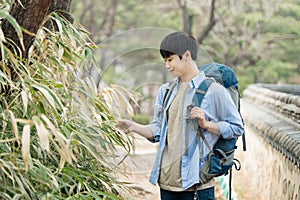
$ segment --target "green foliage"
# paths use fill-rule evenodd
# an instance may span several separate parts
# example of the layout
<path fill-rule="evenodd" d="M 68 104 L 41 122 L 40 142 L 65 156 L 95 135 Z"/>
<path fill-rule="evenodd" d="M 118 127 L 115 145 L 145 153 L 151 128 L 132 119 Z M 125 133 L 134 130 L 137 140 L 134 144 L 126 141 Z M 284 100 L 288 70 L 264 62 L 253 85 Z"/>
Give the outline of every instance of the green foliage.
<path fill-rule="evenodd" d="M 240 16 L 241 20 L 240 18 L 241 21 L 240 22 L 249 24 L 250 27 L 255 28 L 258 24 L 265 23 L 265 19 L 266 20 L 264 15 L 262 14 L 264 13 L 260 13 L 252 12 L 254 13 L 250 13 L 240 14 L 239 18 Z"/>
<path fill-rule="evenodd" d="M 291 63 L 278 61 L 279 60 L 272 60 L 268 62 L 260 62 L 259 65 L 260 63 L 262 67 L 257 68 L 259 69 L 256 74 L 257 80 L 258 82 L 271 83 L 284 83 L 288 82 L 289 77 L 292 77 L 294 74 L 295 69 L 297 69 L 297 65 Z"/>
<path fill-rule="evenodd" d="M 116 121 L 103 101 L 99 100 L 97 89 L 92 80 L 81 76 L 86 66 L 96 63 L 92 53 L 96 47 L 88 38 L 85 30 L 78 24 L 72 25 L 54 12 L 50 18 L 57 24 L 58 31 L 50 30 L 44 27 L 37 33 L 34 45 L 30 48 L 27 59 L 18 57 L 6 47 L 10 44 L 1 37 L 0 45 L 2 57 L 0 75 L 1 90 L 0 103 L 0 189 L 0 199 L 119 199 L 126 194 L 126 190 L 114 175 L 118 170 L 113 158 L 117 156 L 116 149 L 120 148 L 128 152 L 131 147 L 131 141 L 117 127 Z M 16 30 L 21 29 L 14 20 L 10 20 Z M 11 73 L 16 72 L 17 78 L 12 79 Z M 6 12 L 2 17 L 12 18 Z"/>
<path fill-rule="evenodd" d="M 282 62 L 279 60 L 269 60 L 271 61 L 267 62 L 262 61 L 258 63 L 257 67 L 251 67 L 244 69 L 237 68 L 237 74 L 239 78 L 239 82 L 240 90 L 243 91 L 249 84 L 256 83 L 268 83 L 272 84 L 277 83 L 285 83 L 290 81 L 291 77 L 297 76 L 297 72 L 295 75 L 295 71 L 297 70 L 297 65 L 287 62 Z"/>
<path fill-rule="evenodd" d="M 297 1 L 288 1 L 284 2 L 279 8 L 278 13 L 279 14 L 284 17 L 292 18 L 298 20 L 300 20 L 300 6 L 299 2 Z M 297 2 L 298 2 L 298 4 L 296 3 Z"/>
<path fill-rule="evenodd" d="M 299 28 L 300 30 L 299 17 L 299 12 L 297 12 L 300 8 L 299 4 L 295 4 L 295 1 L 291 0 L 268 6 L 273 1 L 264 1 L 241 4 L 239 12 L 231 12 L 231 10 L 223 7 L 224 11 L 221 16 L 232 15 L 225 20 L 223 24 L 231 25 L 227 31 L 221 33 L 232 39 L 228 41 L 220 35 L 216 42 L 208 38 L 206 45 L 210 45 L 216 49 L 221 56 L 212 55 L 213 59 L 219 62 L 224 62 L 224 56 L 226 61 L 230 64 L 233 58 L 239 58 L 232 63 L 238 73 L 239 81 L 241 90 L 245 89 L 248 84 L 260 82 L 265 83 L 292 83 L 299 75 L 300 64 L 299 55 L 300 52 L 298 47 L 300 41 Z M 219 23 L 213 31 L 215 34 L 218 29 Z M 226 42 L 217 42 L 221 40 Z"/>
<path fill-rule="evenodd" d="M 295 19 L 290 16 L 284 17 L 286 16 L 276 16 L 267 27 L 267 31 L 272 33 L 291 34 L 299 35 L 299 31 L 298 31 L 300 26 L 299 24 L 299 20 Z"/>
<path fill-rule="evenodd" d="M 242 91 L 247 88 L 248 85 L 254 83 L 255 81 L 255 76 L 256 72 L 254 68 L 245 68 L 247 69 L 241 68 L 237 68 L 235 71 L 237 75 L 239 83 L 239 90 L 241 93 L 242 96 Z"/>

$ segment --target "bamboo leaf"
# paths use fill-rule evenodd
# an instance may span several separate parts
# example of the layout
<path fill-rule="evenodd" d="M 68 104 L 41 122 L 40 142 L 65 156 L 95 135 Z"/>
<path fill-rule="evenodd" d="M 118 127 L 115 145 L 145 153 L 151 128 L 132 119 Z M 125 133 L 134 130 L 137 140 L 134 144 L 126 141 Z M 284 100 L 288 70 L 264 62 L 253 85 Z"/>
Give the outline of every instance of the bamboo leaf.
<path fill-rule="evenodd" d="M 56 109 L 56 104 L 58 105 L 61 110 L 63 108 L 63 106 L 60 100 L 54 92 L 50 89 L 45 86 L 41 85 L 33 85 L 33 87 L 40 91 L 44 96 L 53 108 Z"/>
<path fill-rule="evenodd" d="M 18 143 L 20 146 L 19 140 L 20 138 L 18 128 L 16 119 L 13 112 L 11 110 L 7 111 L 9 112 L 12 126 L 13 131 L 15 135 L 16 139 L 18 139 Z"/>
<path fill-rule="evenodd" d="M 0 42 L 0 46 L 1 52 L 2 60 L 5 58 L 4 53 L 5 55 L 4 48 L 5 50 L 4 46 L 2 42 Z M 2 64 L 2 67 L 4 67 L 4 64 Z"/>
<path fill-rule="evenodd" d="M 2 121 L 2 132 L 4 133 L 7 126 L 7 118 L 4 112 L 1 113 Z"/>
<path fill-rule="evenodd" d="M 27 112 L 28 104 L 28 97 L 26 91 L 23 90 L 21 93 L 22 100 L 23 104 L 23 110 L 24 108 L 23 112 L 23 116 L 25 116 Z"/>
<path fill-rule="evenodd" d="M 14 179 L 17 183 L 17 186 L 18 184 L 20 191 L 23 193 L 21 194 L 28 198 L 29 197 L 28 192 L 27 194 L 25 187 L 24 189 L 25 183 L 20 179 L 22 178 L 17 175 L 19 174 L 14 173 Z"/>
<path fill-rule="evenodd" d="M 23 36 L 21 27 L 19 25 L 15 19 L 15 18 L 12 17 L 8 12 L 1 10 L 0 11 L 0 17 L 2 17 L 8 20 L 10 23 L 14 28 L 19 38 L 21 46 L 23 49 L 23 50 L 25 49 L 23 41 Z"/>
<path fill-rule="evenodd" d="M 1 28 L 0 29 L 0 41 L 2 42 L 6 42 L 6 40 L 3 32 Z"/>
<path fill-rule="evenodd" d="M 33 85 L 33 87 L 40 91 L 44 96 L 46 99 L 54 109 L 56 109 L 55 102 L 53 98 L 45 88 L 40 86 L 39 84 L 39 86 L 35 85 Z"/>
<path fill-rule="evenodd" d="M 0 77 L 1 77 L 6 80 L 11 87 L 15 88 L 15 85 L 14 84 L 8 76 L 1 71 L 0 72 Z M 0 82 L 4 84 L 2 85 L 6 85 L 8 84 L 2 81 Z"/>
<path fill-rule="evenodd" d="M 108 107 L 113 113 L 119 115 L 124 113 L 122 112 L 127 112 L 132 118 L 134 115 L 134 111 L 132 106 L 129 102 L 129 100 L 132 100 L 137 106 L 137 103 L 131 92 L 124 88 L 120 86 L 116 85 L 112 85 L 111 87 L 102 88 L 98 95 L 99 97 L 103 99 Z"/>
<path fill-rule="evenodd" d="M 61 156 L 61 161 L 60 165 L 63 166 L 66 160 L 69 164 L 72 164 L 72 159 L 76 161 L 76 157 L 73 154 L 68 145 L 67 138 L 66 140 L 65 136 L 58 131 L 50 120 L 44 115 L 41 116 L 41 117 L 45 123 L 46 123 L 48 128 L 50 128 L 59 144 L 59 146 L 56 146 Z"/>
<path fill-rule="evenodd" d="M 49 134 L 48 130 L 47 130 L 42 122 L 39 117 L 35 116 L 32 117 L 34 118 L 32 118 L 34 122 L 35 126 L 37 130 L 37 135 L 38 133 L 40 144 L 42 149 L 47 150 L 45 151 L 50 152 L 49 139 Z"/>
<path fill-rule="evenodd" d="M 32 125 L 33 123 L 33 121 L 29 119 L 26 119 L 18 118 L 17 117 L 16 122 L 25 124 L 29 124 Z"/>
<path fill-rule="evenodd" d="M 0 161 L 0 167 L 2 174 L 7 176 L 10 180 L 13 180 L 13 173 L 10 173 L 8 170 L 12 169 L 11 168 L 6 162 L 5 164 L 6 160 L 5 162 L 2 158 Z"/>
<path fill-rule="evenodd" d="M 56 59 L 61 60 L 64 53 L 64 48 L 61 47 L 63 46 L 59 46 L 57 53 L 57 57 L 59 57 Z"/>
<path fill-rule="evenodd" d="M 133 108 L 129 102 L 129 98 L 125 96 L 122 92 L 118 90 L 114 90 L 117 96 L 117 98 L 115 98 L 115 105 L 119 105 L 122 107 L 120 108 L 126 109 L 126 110 L 130 115 L 132 117 L 134 116 L 134 112 Z"/>
<path fill-rule="evenodd" d="M 104 196 L 105 197 L 106 197 L 112 200 L 120 200 L 122 199 L 112 194 L 102 191 L 92 191 L 92 193 L 96 193 Z"/>
<path fill-rule="evenodd" d="M 62 23 L 56 18 L 54 17 L 50 18 L 55 21 L 59 31 L 59 35 L 62 35 L 63 27 Z"/>
<path fill-rule="evenodd" d="M 30 155 L 30 125 L 25 125 L 23 129 L 22 140 L 22 146 L 21 150 L 22 152 L 22 156 L 25 166 L 25 170 L 27 173 L 29 166 L 29 160 L 31 156 Z"/>

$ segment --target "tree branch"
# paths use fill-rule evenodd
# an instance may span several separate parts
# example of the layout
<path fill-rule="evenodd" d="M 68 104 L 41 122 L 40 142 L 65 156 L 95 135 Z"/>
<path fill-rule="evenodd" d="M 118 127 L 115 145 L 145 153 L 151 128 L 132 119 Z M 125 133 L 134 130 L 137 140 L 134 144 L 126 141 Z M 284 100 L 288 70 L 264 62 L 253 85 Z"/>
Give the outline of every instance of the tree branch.
<path fill-rule="evenodd" d="M 214 15 L 215 11 L 215 0 L 212 0 L 211 5 L 210 13 L 209 22 L 205 29 L 204 30 L 197 38 L 197 40 L 199 44 L 203 44 L 203 40 L 207 37 L 209 33 L 213 28 L 215 25 L 217 20 L 216 20 Z"/>

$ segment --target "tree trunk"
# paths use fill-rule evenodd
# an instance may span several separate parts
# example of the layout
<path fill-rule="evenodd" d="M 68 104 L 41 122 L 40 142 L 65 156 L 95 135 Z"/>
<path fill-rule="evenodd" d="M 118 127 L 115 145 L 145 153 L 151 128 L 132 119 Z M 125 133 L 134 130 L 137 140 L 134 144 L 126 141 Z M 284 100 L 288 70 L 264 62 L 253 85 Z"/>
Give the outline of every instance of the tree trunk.
<path fill-rule="evenodd" d="M 189 14 L 189 12 L 186 3 L 187 5 L 187 1 L 186 0 L 180 1 L 182 0 L 178 0 L 178 2 L 182 12 L 183 27 L 183 31 L 191 35 L 192 35 L 193 16 L 193 14 Z"/>
<path fill-rule="evenodd" d="M 15 30 L 11 24 L 6 20 L 4 20 L 2 27 L 5 37 L 15 42 L 17 46 L 21 49 L 22 55 L 23 57 L 27 57 L 27 52 L 29 48 L 33 43 L 34 39 L 36 33 L 40 27 L 46 15 L 51 4 L 51 0 L 24 0 L 21 5 L 19 2 L 15 3 L 10 13 L 16 20 L 21 27 L 28 31 L 28 32 L 23 32 L 23 38 L 24 48 L 21 48 L 21 44 L 18 36 Z M 29 32 L 34 34 L 27 34 Z"/>
<path fill-rule="evenodd" d="M 203 44 L 204 39 L 208 36 L 210 31 L 212 30 L 216 23 L 217 22 L 215 18 L 215 0 L 212 0 L 211 4 L 210 13 L 210 17 L 209 17 L 210 19 L 206 27 L 202 33 L 197 37 L 197 40 L 199 44 Z"/>
<path fill-rule="evenodd" d="M 69 12 L 70 5 L 72 0 L 52 0 L 52 3 L 49 9 L 48 13 L 55 11 L 60 11 L 65 14 L 66 14 L 67 19 L 73 19 L 68 17 L 72 17 L 66 12 Z"/>
<path fill-rule="evenodd" d="M 68 11 L 70 6 L 71 0 L 23 0 L 21 5 L 17 0 L 14 4 L 10 12 L 11 16 L 15 18 L 17 22 L 25 31 L 23 31 L 23 42 L 24 46 L 22 48 L 21 42 L 17 33 L 14 28 L 9 21 L 5 20 L 4 19 L 1 27 L 6 38 L 10 41 L 14 42 L 17 47 L 20 48 L 21 55 L 16 55 L 22 58 L 27 58 L 29 49 L 33 43 L 35 38 L 35 34 L 37 33 L 41 26 L 44 20 L 48 13 L 58 10 L 62 11 Z M 17 79 L 17 74 L 12 67 L 8 65 L 10 72 L 11 80 L 16 81 Z M 14 53 L 18 53 L 18 51 L 14 51 L 15 47 L 11 42 L 7 47 Z M 9 92 L 11 88 L 7 87 L 9 88 L 4 88 L 4 92 Z M 70 16 L 65 12 L 66 19 Z M 2 60 L 2 57 L 0 53 L 0 60 Z"/>
<path fill-rule="evenodd" d="M 71 23 L 73 23 L 73 19 L 74 20 L 70 14 L 69 13 L 70 5 L 72 0 L 52 0 L 52 2 L 48 11 L 48 15 L 49 14 L 53 12 L 56 12 L 63 16 L 65 19 Z M 57 26 L 53 25 L 56 24 L 51 21 L 53 20 L 49 20 L 44 26 L 50 29 L 50 30 L 52 29 L 56 30 L 58 29 Z"/>

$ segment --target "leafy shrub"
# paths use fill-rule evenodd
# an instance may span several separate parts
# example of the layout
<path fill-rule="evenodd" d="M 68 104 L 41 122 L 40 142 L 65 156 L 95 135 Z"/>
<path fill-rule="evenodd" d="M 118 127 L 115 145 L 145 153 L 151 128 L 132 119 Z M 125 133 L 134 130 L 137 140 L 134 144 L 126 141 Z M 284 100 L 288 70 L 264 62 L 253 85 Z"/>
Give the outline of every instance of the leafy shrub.
<path fill-rule="evenodd" d="M 127 195 L 127 189 L 114 177 L 119 167 L 112 161 L 117 155 L 116 147 L 121 147 L 129 152 L 131 145 L 130 140 L 117 127 L 115 119 L 103 101 L 98 98 L 97 88 L 91 79 L 80 76 L 87 66 L 95 65 L 93 50 L 98 47 L 87 37 L 87 32 L 78 24 L 71 24 L 55 13 L 48 17 L 57 24 L 58 31 L 41 28 L 37 34 L 34 44 L 28 52 L 28 58 L 19 57 L 16 52 L 22 52 L 15 46 L 15 52 L 7 49 L 7 45 L 14 45 L 11 41 L 5 40 L 2 30 L 0 28 L 0 50 L 2 55 L 0 77 L 1 90 L 0 101 L 0 194 L 0 199 L 118 199 Z M 17 78 L 12 79 L 11 74 L 12 70 L 17 73 Z M 12 20 L 13 26 L 17 29 L 22 29 Z M 6 16 L 11 17 L 5 12 Z"/>

